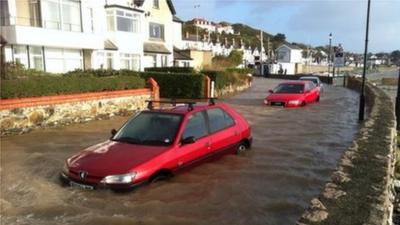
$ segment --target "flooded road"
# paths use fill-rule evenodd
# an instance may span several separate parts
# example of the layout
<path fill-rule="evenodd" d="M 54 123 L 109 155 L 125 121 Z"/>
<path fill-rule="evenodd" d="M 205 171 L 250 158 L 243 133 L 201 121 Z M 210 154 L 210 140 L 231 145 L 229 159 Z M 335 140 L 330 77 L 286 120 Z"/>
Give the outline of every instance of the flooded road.
<path fill-rule="evenodd" d="M 242 156 L 229 155 L 219 160 L 198 166 L 165 182 L 155 183 L 124 194 L 117 194 L 107 190 L 87 191 L 59 186 L 58 175 L 66 158 L 83 148 L 107 139 L 111 128 L 118 128 L 127 118 L 118 117 L 105 121 L 96 121 L 85 124 L 72 125 L 64 128 L 39 130 L 20 136 L 6 137 L 1 139 L 1 224 L 42 224 L 46 225 L 63 224 L 117 224 L 121 225 L 130 224 L 230 224 L 256 225 L 261 224 L 294 224 L 308 204 L 312 197 L 319 194 L 334 168 L 343 151 L 350 145 L 358 126 L 357 122 L 358 96 L 355 92 L 339 87 L 326 87 L 319 103 L 296 109 L 272 108 L 261 105 L 267 90 L 275 86 L 280 80 L 255 79 L 253 87 L 247 91 L 225 100 L 245 116 L 252 125 L 254 141 L 252 151 Z"/>

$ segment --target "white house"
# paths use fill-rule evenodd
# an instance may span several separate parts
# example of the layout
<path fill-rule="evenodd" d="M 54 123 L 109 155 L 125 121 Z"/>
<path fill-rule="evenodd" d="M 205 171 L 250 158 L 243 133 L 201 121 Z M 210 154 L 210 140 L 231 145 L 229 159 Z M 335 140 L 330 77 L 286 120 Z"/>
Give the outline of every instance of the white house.
<path fill-rule="evenodd" d="M 93 68 L 142 70 L 146 67 L 155 66 L 172 66 L 174 62 L 173 53 L 173 46 L 181 43 L 182 21 L 175 16 L 176 12 L 171 0 L 107 0 L 103 1 L 93 0 L 43 0 L 39 1 L 17 0 L 2 0 L 0 10 L 0 30 L 1 38 L 7 42 L 3 50 L 6 62 L 17 62 L 22 64 L 27 68 L 42 70 L 49 72 L 61 73 L 76 69 L 88 69 Z"/>
<path fill-rule="evenodd" d="M 278 66 L 277 69 L 278 71 L 273 71 L 271 72 L 276 73 L 281 69 L 283 73 L 290 74 L 295 74 L 296 72 L 296 64 L 298 64 L 302 62 L 302 49 L 294 45 L 288 44 L 284 44 L 279 47 L 276 50 Z"/>
<path fill-rule="evenodd" d="M 195 18 L 191 21 L 193 24 L 193 25 L 206 30 L 209 32 L 216 32 L 216 26 L 213 22 L 206 20 L 203 18 Z"/>
<path fill-rule="evenodd" d="M 224 32 L 226 34 L 234 34 L 234 30 L 232 26 L 232 25 L 225 23 L 220 23 L 216 25 L 216 32 L 221 34 L 222 33 Z"/>

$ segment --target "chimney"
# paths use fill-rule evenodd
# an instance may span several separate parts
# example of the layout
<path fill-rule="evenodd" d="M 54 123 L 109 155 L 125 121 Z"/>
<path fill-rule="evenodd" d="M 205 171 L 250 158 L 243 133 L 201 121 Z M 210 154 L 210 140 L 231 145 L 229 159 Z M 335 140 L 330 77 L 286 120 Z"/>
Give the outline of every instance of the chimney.
<path fill-rule="evenodd" d="M 187 31 L 185 35 L 186 39 L 189 39 L 189 32 Z"/>

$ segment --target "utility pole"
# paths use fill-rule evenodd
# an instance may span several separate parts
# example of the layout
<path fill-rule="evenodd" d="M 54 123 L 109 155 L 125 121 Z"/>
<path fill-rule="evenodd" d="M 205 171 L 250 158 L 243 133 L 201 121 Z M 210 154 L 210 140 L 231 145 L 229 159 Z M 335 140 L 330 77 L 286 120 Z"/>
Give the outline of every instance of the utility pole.
<path fill-rule="evenodd" d="M 330 71 L 331 59 L 331 53 L 332 37 L 332 33 L 330 33 L 329 36 L 329 46 L 328 61 L 328 78 L 329 76 Z"/>
<path fill-rule="evenodd" d="M 368 0 L 367 13 L 366 31 L 365 46 L 364 57 L 363 62 L 364 60 L 363 70 L 362 83 L 360 96 L 359 111 L 359 121 L 363 121 L 364 120 L 365 106 L 365 88 L 366 70 L 367 58 L 368 44 L 369 26 L 370 8 L 371 0 Z"/>
<path fill-rule="evenodd" d="M 263 32 L 264 31 L 260 30 L 260 36 L 261 44 L 260 59 L 260 75 L 263 76 Z"/>
<path fill-rule="evenodd" d="M 199 16 L 198 9 L 200 8 L 200 4 L 196 4 L 198 5 L 194 5 L 194 8 L 196 12 L 197 21 L 199 22 Z M 199 37 L 198 29 L 198 25 L 196 25 L 196 46 L 198 45 Z"/>

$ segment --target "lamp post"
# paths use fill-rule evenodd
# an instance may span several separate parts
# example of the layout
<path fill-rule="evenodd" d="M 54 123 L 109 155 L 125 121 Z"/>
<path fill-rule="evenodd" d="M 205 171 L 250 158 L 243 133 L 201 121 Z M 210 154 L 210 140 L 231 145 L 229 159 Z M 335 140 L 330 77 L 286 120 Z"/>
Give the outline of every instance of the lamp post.
<path fill-rule="evenodd" d="M 362 83 L 360 96 L 359 111 L 359 121 L 363 121 L 364 120 L 365 106 L 365 88 L 366 70 L 367 58 L 368 44 L 369 24 L 370 8 L 371 0 L 368 0 L 367 13 L 366 31 L 365 46 L 363 64 L 363 68 Z"/>
<path fill-rule="evenodd" d="M 332 33 L 330 33 L 329 36 L 329 46 L 328 61 L 328 78 L 329 76 L 330 71 L 331 59 L 331 53 L 332 37 Z"/>
<path fill-rule="evenodd" d="M 399 67 L 398 84 L 397 88 L 397 92 L 396 101 L 395 110 L 397 125 L 397 129 L 399 132 L 400 128 L 400 67 Z"/>

